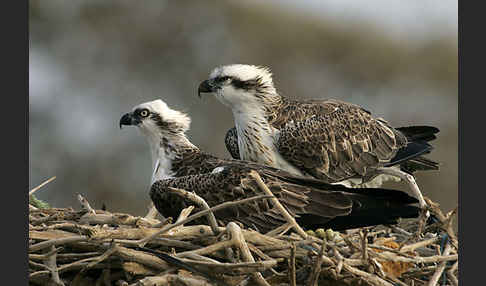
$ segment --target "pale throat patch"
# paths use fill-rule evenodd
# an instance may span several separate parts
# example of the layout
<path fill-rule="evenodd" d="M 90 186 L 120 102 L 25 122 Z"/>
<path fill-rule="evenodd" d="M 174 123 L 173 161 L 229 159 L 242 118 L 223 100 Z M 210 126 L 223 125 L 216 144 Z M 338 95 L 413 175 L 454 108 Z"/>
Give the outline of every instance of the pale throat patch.
<path fill-rule="evenodd" d="M 170 158 L 172 156 L 165 156 L 163 155 L 156 159 L 154 165 L 154 169 L 151 181 L 152 185 L 155 181 L 169 179 L 174 177 L 174 173 L 172 170 L 172 160 L 176 157 Z M 162 149 L 160 153 L 163 153 Z"/>
<path fill-rule="evenodd" d="M 176 158 L 177 154 L 173 152 L 171 148 L 163 148 L 161 145 L 161 138 L 151 137 L 147 137 L 150 146 L 153 165 L 153 171 L 151 181 L 152 185 L 155 181 L 168 179 L 173 178 L 174 174 L 172 170 L 172 161 Z"/>

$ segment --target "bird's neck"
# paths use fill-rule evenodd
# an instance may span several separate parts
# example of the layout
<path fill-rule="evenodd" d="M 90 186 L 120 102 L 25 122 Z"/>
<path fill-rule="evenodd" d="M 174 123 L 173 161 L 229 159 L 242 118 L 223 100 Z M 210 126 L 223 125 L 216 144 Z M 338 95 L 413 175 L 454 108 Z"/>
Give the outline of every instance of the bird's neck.
<path fill-rule="evenodd" d="M 149 138 L 149 143 L 151 151 L 153 171 L 151 183 L 152 183 L 158 180 L 162 180 L 174 177 L 175 172 L 173 171 L 172 167 L 176 161 L 183 159 L 185 153 L 198 152 L 199 150 L 196 146 L 192 144 L 184 134 L 161 134 L 158 136 Z"/>
<path fill-rule="evenodd" d="M 279 96 L 266 101 L 264 104 L 256 104 L 253 106 L 249 106 L 245 109 L 233 109 L 233 113 L 235 121 L 235 125 L 238 135 L 238 145 L 241 159 L 258 163 L 282 169 L 297 175 L 303 175 L 300 171 L 287 162 L 280 154 L 275 144 L 277 142 L 280 132 L 272 123 L 277 117 L 282 105 L 284 98 Z"/>
<path fill-rule="evenodd" d="M 255 104 L 253 107 L 249 105 L 239 109 L 233 109 L 233 114 L 238 135 L 238 145 L 240 152 L 240 158 L 243 160 L 247 160 L 272 165 L 273 159 L 271 155 L 272 151 L 274 148 L 274 139 L 277 130 L 272 127 L 267 118 L 267 111 L 263 105 L 259 104 Z"/>

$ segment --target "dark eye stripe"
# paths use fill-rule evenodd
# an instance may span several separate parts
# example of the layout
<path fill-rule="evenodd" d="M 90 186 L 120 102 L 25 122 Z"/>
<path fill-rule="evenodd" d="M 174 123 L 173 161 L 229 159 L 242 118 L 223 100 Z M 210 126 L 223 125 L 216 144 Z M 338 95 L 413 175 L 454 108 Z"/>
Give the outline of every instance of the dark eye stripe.
<path fill-rule="evenodd" d="M 232 79 L 232 77 L 228 76 L 218 76 L 220 77 L 216 77 L 215 80 L 217 82 L 222 82 L 226 81 L 230 79 Z"/>
<path fill-rule="evenodd" d="M 261 83 L 261 78 L 257 77 L 257 78 L 249 80 L 244 81 L 238 80 L 233 80 L 232 83 L 235 88 L 240 89 L 248 90 L 252 89 L 256 89 Z"/>

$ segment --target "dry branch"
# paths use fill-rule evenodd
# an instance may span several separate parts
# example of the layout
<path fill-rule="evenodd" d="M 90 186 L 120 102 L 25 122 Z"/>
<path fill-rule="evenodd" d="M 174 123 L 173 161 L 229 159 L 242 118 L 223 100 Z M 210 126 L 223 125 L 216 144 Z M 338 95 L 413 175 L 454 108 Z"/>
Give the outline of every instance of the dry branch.
<path fill-rule="evenodd" d="M 55 177 L 57 176 L 54 176 L 49 179 L 45 181 L 36 187 L 34 188 L 30 191 L 29 192 L 29 196 L 32 195 L 38 190 L 47 184 L 57 178 Z"/>
<path fill-rule="evenodd" d="M 298 225 L 294 217 L 291 216 L 288 212 L 275 197 L 271 197 L 271 201 L 274 205 L 281 213 L 287 221 L 297 232 L 303 239 L 307 239 L 307 235 L 303 229 Z M 254 178 L 258 185 L 261 190 L 266 194 L 270 196 L 273 196 L 273 194 L 270 190 L 265 184 L 262 180 L 259 174 L 255 171 L 251 171 L 250 176 Z"/>
<path fill-rule="evenodd" d="M 167 285 L 338 285 L 342 286 L 361 285 L 385 286 L 396 285 L 442 285 L 442 278 L 447 285 L 459 285 L 457 277 L 459 242 L 450 225 L 456 211 L 443 214 L 437 205 L 426 198 L 430 213 L 439 219 L 432 225 L 420 225 L 419 220 L 405 220 L 398 225 L 371 227 L 340 233 L 333 239 L 322 239 L 307 235 L 272 194 L 260 178 L 255 176 L 255 180 L 265 195 L 224 203 L 210 208 L 188 192 L 175 190 L 184 196 L 191 196 L 203 210 L 191 215 L 192 206 L 182 211 L 174 224 L 170 218 L 158 221 L 153 212 L 145 217 L 92 209 L 86 200 L 80 200 L 83 210 L 78 210 L 58 208 L 42 209 L 29 208 L 29 281 L 34 285 Z M 210 215 L 221 209 L 262 199 L 269 199 L 287 220 L 287 223 L 264 234 L 244 228 L 233 222 L 221 227 L 215 224 L 187 225 L 198 218 Z M 449 239 L 444 250 L 439 252 L 441 240 L 446 234 Z M 285 234 L 290 227 L 298 233 Z"/>

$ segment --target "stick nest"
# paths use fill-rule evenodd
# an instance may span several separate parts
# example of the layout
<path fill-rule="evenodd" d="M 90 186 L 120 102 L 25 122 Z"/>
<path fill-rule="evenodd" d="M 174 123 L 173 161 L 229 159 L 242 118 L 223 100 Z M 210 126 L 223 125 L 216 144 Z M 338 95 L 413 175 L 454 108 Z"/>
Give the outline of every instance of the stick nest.
<path fill-rule="evenodd" d="M 82 207 L 79 211 L 71 208 L 52 208 L 42 209 L 29 205 L 29 285 L 365 285 L 458 285 L 458 241 L 451 224 L 457 209 L 446 214 L 442 213 L 437 204 L 428 200 L 430 214 L 436 217 L 436 222 L 427 225 L 425 214 L 418 219 L 402 221 L 397 225 L 369 227 L 351 230 L 342 233 L 318 230 L 314 236 L 304 232 L 291 220 L 286 224 L 268 233 L 264 234 L 244 227 L 233 221 L 224 226 L 215 225 L 213 219 L 208 219 L 208 225 L 190 225 L 191 220 L 203 216 L 211 217 L 213 208 L 209 209 L 195 199 L 195 203 L 202 211 L 191 215 L 194 207 L 185 208 L 173 224 L 172 219 L 158 220 L 153 210 L 143 217 L 92 209 L 83 197 L 78 196 Z M 182 190 L 173 190 L 181 195 L 192 195 Z M 231 202 L 232 205 L 246 202 Z"/>

